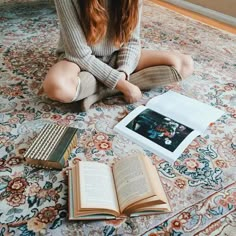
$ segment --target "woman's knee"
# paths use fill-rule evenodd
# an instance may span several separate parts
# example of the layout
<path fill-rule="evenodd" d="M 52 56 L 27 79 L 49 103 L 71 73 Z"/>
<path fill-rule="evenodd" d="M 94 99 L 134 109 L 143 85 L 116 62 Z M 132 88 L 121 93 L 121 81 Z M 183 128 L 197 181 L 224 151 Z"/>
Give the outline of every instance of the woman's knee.
<path fill-rule="evenodd" d="M 66 78 L 55 76 L 48 74 L 50 75 L 47 75 L 43 83 L 43 89 L 46 94 L 50 99 L 58 101 L 65 103 L 68 103 L 72 101 L 75 95 L 76 89 L 76 85 L 69 80 L 67 81 L 66 82 Z"/>
<path fill-rule="evenodd" d="M 183 78 L 185 78 L 189 76 L 193 73 L 194 67 L 194 63 L 192 57 L 190 55 L 182 54 L 174 51 L 175 57 L 173 57 L 173 65 L 171 66 L 174 66 L 176 70 L 180 73 Z"/>
<path fill-rule="evenodd" d="M 182 55 L 181 70 L 181 72 L 180 72 L 184 78 L 188 77 L 189 76 L 193 73 L 194 69 L 194 62 L 191 56 L 189 55 Z"/>
<path fill-rule="evenodd" d="M 49 71 L 43 83 L 43 89 L 47 96 L 51 99 L 65 103 L 68 103 L 72 101 L 75 95 L 76 89 L 78 84 L 77 75 L 79 73 L 79 69 L 75 67 L 69 68 L 67 68 L 72 66 L 64 63 L 59 63 L 53 66 Z"/>
<path fill-rule="evenodd" d="M 43 83 L 43 89 L 45 94 L 51 99 L 55 100 L 59 100 L 59 95 L 61 91 L 62 88 L 59 83 L 56 83 L 56 79 L 53 77 L 49 75 L 47 75 Z"/>

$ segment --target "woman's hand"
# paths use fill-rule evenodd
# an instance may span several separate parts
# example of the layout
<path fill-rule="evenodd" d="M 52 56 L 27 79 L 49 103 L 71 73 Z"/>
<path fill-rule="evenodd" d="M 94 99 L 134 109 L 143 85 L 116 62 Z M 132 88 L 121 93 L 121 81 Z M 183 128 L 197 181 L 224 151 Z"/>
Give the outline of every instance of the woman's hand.
<path fill-rule="evenodd" d="M 139 88 L 135 85 L 134 85 L 125 79 L 126 76 L 123 77 L 125 78 L 120 79 L 117 84 L 116 87 L 116 89 L 123 93 L 125 98 L 126 102 L 130 103 L 134 103 L 138 101 L 142 98 L 142 94 Z"/>

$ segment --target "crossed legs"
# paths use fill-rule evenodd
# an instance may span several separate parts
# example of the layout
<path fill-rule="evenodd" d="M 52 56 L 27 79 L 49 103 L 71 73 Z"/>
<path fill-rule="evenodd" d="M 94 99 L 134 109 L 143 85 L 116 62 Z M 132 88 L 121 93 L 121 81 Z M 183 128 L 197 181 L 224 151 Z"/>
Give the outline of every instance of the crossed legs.
<path fill-rule="evenodd" d="M 44 91 L 49 98 L 65 103 L 69 103 L 75 101 L 82 100 L 82 109 L 86 111 L 89 109 L 92 104 L 106 97 L 119 93 L 119 91 L 107 88 L 99 82 L 96 79 L 93 75 L 88 72 L 81 72 L 79 67 L 74 63 L 64 60 L 62 60 L 52 66 L 47 75 L 43 84 Z M 193 61 L 191 57 L 177 52 L 161 52 L 154 50 L 142 50 L 140 59 L 137 68 L 130 78 L 130 83 L 131 83 L 137 86 L 142 90 L 146 90 L 158 86 L 169 84 L 187 77 L 193 73 Z"/>

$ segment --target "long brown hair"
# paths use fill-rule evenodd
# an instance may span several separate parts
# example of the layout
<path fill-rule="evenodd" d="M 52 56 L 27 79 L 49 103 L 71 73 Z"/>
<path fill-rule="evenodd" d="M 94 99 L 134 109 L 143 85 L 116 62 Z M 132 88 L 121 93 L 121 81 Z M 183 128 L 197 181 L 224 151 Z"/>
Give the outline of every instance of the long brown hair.
<path fill-rule="evenodd" d="M 138 6 L 139 0 L 109 0 L 109 14 L 105 8 L 105 0 L 78 0 L 80 6 L 81 12 L 82 25 L 88 44 L 93 45 L 100 41 L 105 35 L 107 31 L 108 23 L 110 24 L 112 32 L 111 32 L 113 43 L 118 46 L 122 43 L 126 43 L 129 39 L 133 30 L 137 24 L 138 20 Z"/>

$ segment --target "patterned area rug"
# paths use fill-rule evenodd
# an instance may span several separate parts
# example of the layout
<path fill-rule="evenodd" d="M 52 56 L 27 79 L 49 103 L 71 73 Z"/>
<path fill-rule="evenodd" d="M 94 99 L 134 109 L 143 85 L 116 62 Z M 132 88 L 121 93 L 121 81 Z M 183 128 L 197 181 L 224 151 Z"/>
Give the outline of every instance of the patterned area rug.
<path fill-rule="evenodd" d="M 145 0 L 142 24 L 142 47 L 164 50 L 179 50 L 192 55 L 195 62 L 195 71 L 193 76 L 183 82 L 145 92 L 141 102 L 127 106 L 120 97 L 106 99 L 96 104 L 86 113 L 79 112 L 78 104 L 64 105 L 37 95 L 41 84 L 47 70 L 56 60 L 54 52 L 58 38 L 58 24 L 53 4 L 47 1 L 15 4 L 6 3 L 0 7 L 0 85 L 0 235 L 35 235 L 39 233 L 43 235 L 205 235 L 236 235 L 236 183 L 236 61 L 236 36 L 210 27 L 170 11 Z M 91 160 L 111 164 L 119 158 L 125 158 L 129 153 L 142 151 L 151 159 L 161 177 L 162 182 L 174 211 L 169 214 L 141 217 L 123 220 L 84 222 L 68 222 L 67 217 L 67 181 L 62 172 L 37 169 L 22 164 L 22 155 L 45 123 L 56 123 L 79 128 L 80 139 L 77 147 L 70 156 L 70 160 L 76 156 L 84 160 Z M 146 102 L 151 98 L 171 89 L 226 111 L 225 115 L 206 131 L 204 135 L 195 139 L 173 166 L 158 157 L 136 145 L 113 131 L 114 125 L 135 107 Z"/>

